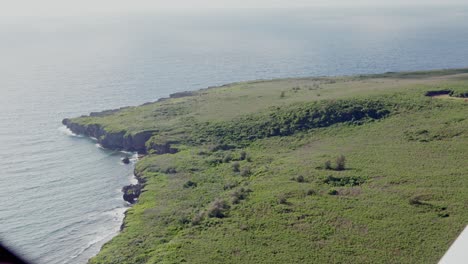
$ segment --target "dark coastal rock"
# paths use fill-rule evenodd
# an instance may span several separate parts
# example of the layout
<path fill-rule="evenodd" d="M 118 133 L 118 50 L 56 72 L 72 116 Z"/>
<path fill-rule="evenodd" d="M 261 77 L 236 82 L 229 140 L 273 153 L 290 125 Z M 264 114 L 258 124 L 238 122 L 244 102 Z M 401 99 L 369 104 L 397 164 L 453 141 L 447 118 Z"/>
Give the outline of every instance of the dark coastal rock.
<path fill-rule="evenodd" d="M 123 195 L 123 199 L 129 203 L 132 204 L 136 203 L 137 200 L 141 193 L 143 187 L 142 185 L 138 183 L 139 184 L 133 184 L 125 186 L 122 189 Z"/>
<path fill-rule="evenodd" d="M 134 175 L 137 180 L 139 184 L 144 185 L 146 182 L 146 178 L 143 177 L 141 172 L 139 171 L 135 168 L 134 171 Z"/>
<path fill-rule="evenodd" d="M 122 159 L 122 163 L 127 164 L 131 163 L 130 162 L 130 161 L 129 157 L 125 157 Z"/>
<path fill-rule="evenodd" d="M 127 212 L 129 211 L 125 211 L 124 214 L 124 221 L 123 219 L 122 223 L 120 227 L 120 231 L 122 232 L 125 228 L 126 226 L 126 222 Z"/>
<path fill-rule="evenodd" d="M 177 92 L 169 95 L 171 99 L 172 98 L 179 98 L 191 96 L 194 96 L 196 93 L 192 91 L 185 91 L 181 92 Z"/>
<path fill-rule="evenodd" d="M 76 123 L 69 119 L 64 119 L 62 122 L 66 127 L 76 134 L 82 135 L 95 138 L 102 147 L 115 150 L 136 151 L 139 153 L 143 154 L 147 153 L 145 144 L 148 139 L 150 139 L 153 134 L 157 132 L 152 130 L 150 131 L 144 131 L 134 134 L 130 134 L 125 131 L 115 132 L 108 132 L 98 124 L 83 125 Z"/>

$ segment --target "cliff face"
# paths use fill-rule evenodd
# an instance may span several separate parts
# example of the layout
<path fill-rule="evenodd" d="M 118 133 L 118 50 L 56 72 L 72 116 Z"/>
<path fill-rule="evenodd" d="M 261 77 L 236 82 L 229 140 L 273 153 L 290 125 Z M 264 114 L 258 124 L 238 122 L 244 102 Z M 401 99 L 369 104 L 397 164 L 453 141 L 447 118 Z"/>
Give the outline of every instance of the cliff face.
<path fill-rule="evenodd" d="M 108 132 L 98 124 L 83 125 L 76 123 L 69 119 L 64 119 L 62 122 L 65 126 L 73 132 L 73 133 L 90 137 L 96 138 L 99 144 L 100 144 L 105 148 L 119 150 L 132 151 L 136 151 L 143 154 L 147 152 L 145 145 L 146 141 L 151 138 L 155 131 L 146 131 L 135 134 L 136 135 L 127 134 L 126 131 L 114 132 L 110 133 Z"/>

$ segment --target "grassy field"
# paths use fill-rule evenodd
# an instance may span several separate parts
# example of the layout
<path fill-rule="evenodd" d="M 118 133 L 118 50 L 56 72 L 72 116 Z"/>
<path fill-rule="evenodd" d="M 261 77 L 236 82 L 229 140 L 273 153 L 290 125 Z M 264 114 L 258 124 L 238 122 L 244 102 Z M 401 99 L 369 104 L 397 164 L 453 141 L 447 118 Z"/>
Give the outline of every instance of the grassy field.
<path fill-rule="evenodd" d="M 464 100 L 447 100 L 425 96 L 428 91 L 452 90 L 454 96 L 468 93 L 468 70 L 443 71 L 326 78 L 285 79 L 239 83 L 197 91 L 190 96 L 125 109 L 104 117 L 83 117 L 72 120 L 81 124 L 99 124 L 108 131 L 125 131 L 130 134 L 148 130 L 159 130 L 149 142 L 171 141 L 179 151 L 174 154 L 154 155 L 148 143 L 149 154 L 138 162 L 136 170 L 146 181 L 144 190 L 137 204 L 128 210 L 123 231 L 104 246 L 91 263 L 416 263 L 436 263 L 468 222 L 468 103 Z"/>

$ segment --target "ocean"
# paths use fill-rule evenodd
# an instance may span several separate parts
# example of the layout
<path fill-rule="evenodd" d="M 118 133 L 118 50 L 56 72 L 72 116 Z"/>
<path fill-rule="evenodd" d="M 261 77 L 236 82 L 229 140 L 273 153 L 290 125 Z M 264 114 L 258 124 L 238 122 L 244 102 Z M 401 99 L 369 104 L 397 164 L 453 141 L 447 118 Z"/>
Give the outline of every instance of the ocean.
<path fill-rule="evenodd" d="M 112 16 L 33 18 L 0 20 L 0 179 L 2 184 L 0 214 L 0 240 L 27 259 L 39 264 L 70 263 L 84 263 L 99 251 L 101 246 L 118 233 L 127 206 L 122 199 L 121 188 L 133 181 L 133 165 L 122 165 L 119 159 L 132 154 L 102 149 L 91 139 L 72 135 L 61 124 L 61 119 L 119 107 L 143 104 L 179 91 L 193 90 L 237 81 L 288 77 L 344 75 L 468 67 L 468 7 L 451 7 L 447 8 L 389 9 L 253 9 L 194 11 L 178 11 Z"/>

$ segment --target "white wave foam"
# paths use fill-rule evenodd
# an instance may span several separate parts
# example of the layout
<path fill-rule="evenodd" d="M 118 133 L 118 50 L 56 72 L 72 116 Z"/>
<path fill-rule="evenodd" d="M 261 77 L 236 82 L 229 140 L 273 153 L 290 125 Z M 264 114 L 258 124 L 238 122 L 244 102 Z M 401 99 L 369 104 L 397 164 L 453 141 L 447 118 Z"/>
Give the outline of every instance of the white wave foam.
<path fill-rule="evenodd" d="M 103 244 L 110 240 L 116 235 L 117 235 L 120 230 L 120 226 L 116 225 L 111 232 L 106 232 L 106 234 L 102 234 L 98 235 L 93 239 L 87 243 L 84 247 L 80 249 L 68 259 L 72 260 L 78 258 L 83 254 L 88 251 L 92 251 L 92 253 L 88 258 L 95 256 L 99 251 Z M 116 208 L 112 210 L 101 213 L 104 215 L 112 216 L 112 221 L 122 223 L 124 218 L 124 212 L 129 208 L 122 207 Z"/>
<path fill-rule="evenodd" d="M 69 129 L 65 126 L 62 126 L 58 128 L 59 131 L 64 134 L 68 136 L 79 137 L 83 137 L 82 135 L 78 135 L 74 133 Z"/>
<path fill-rule="evenodd" d="M 97 143 L 95 145 L 97 148 L 104 149 L 104 148 L 101 144 Z"/>
<path fill-rule="evenodd" d="M 130 176 L 129 179 L 130 183 L 133 184 L 138 184 L 138 181 L 134 174 Z"/>
<path fill-rule="evenodd" d="M 135 162 L 138 161 L 138 152 L 121 151 L 120 151 L 122 153 L 128 156 L 129 155 L 131 155 L 130 160 L 131 161 Z"/>
<path fill-rule="evenodd" d="M 129 208 L 124 207 L 120 207 L 112 210 L 101 213 L 104 215 L 113 216 L 113 220 L 120 222 L 123 220 L 124 214 L 124 212 Z"/>

